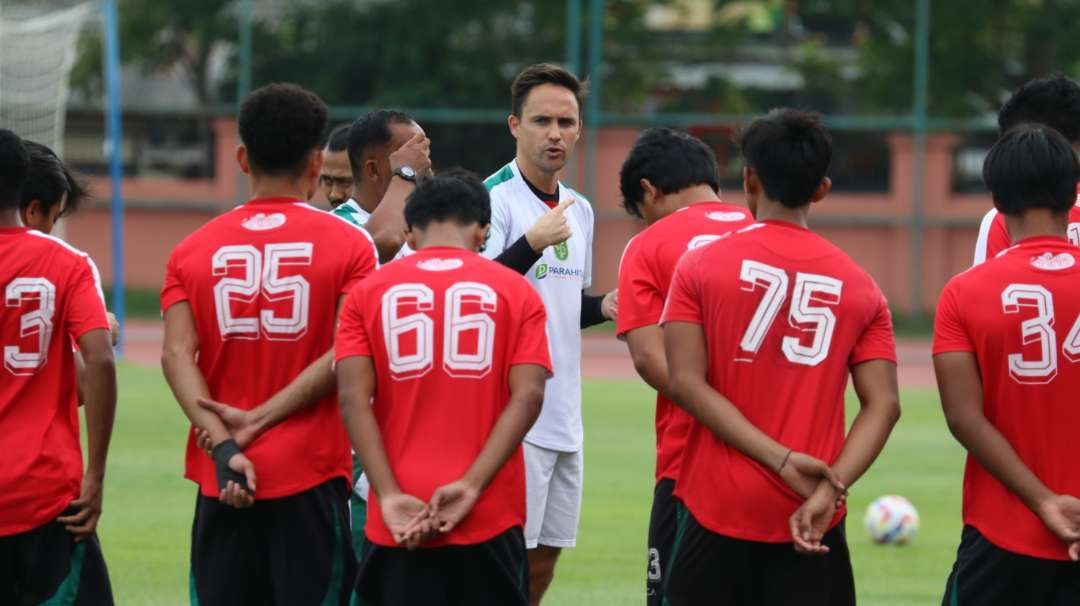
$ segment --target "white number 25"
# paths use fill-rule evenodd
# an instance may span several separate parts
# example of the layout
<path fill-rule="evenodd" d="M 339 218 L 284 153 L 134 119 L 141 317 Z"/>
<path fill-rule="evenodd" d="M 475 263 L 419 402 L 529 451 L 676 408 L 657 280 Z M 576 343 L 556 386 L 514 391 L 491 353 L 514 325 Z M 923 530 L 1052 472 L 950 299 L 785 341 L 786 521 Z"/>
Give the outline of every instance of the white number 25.
<path fill-rule="evenodd" d="M 295 341 L 307 333 L 310 301 L 310 284 L 302 275 L 279 276 L 282 266 L 306 266 L 311 264 L 313 247 L 312 242 L 266 244 L 263 251 L 251 245 L 232 245 L 219 248 L 212 258 L 212 271 L 214 275 L 225 275 L 232 269 L 243 268 L 243 277 L 224 277 L 214 285 L 215 308 L 220 332 L 223 339 L 259 339 L 260 327 L 268 340 Z M 261 309 L 258 317 L 238 317 L 232 313 L 232 302 L 252 303 L 260 294 L 271 302 L 291 300 L 290 314 L 284 317 L 276 317 L 273 310 Z"/>

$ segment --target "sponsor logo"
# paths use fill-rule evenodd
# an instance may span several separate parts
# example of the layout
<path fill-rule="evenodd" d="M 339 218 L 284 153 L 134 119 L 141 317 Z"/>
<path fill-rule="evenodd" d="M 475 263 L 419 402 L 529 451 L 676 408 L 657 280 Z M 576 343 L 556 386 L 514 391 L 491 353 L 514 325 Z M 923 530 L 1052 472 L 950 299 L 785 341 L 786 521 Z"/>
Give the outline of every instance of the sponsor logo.
<path fill-rule="evenodd" d="M 548 265 L 545 263 L 541 263 L 536 267 L 535 276 L 538 279 L 543 279 L 547 276 L 548 270 Z"/>
<path fill-rule="evenodd" d="M 1060 253 L 1056 255 L 1052 255 L 1049 251 L 1039 256 L 1032 258 L 1031 263 L 1036 268 L 1053 271 L 1066 269 L 1074 266 L 1076 262 L 1074 257 L 1070 254 L 1066 253 Z"/>
<path fill-rule="evenodd" d="M 705 215 L 708 219 L 719 222 L 735 222 L 743 220 L 746 218 L 746 213 L 739 211 L 723 212 L 717 211 L 710 212 Z"/>
<path fill-rule="evenodd" d="M 558 260 L 563 261 L 567 260 L 569 254 L 569 250 L 567 242 L 563 242 L 558 244 L 553 247 L 555 255 Z"/>
<path fill-rule="evenodd" d="M 286 216 L 282 213 L 273 213 L 268 215 L 263 213 L 258 213 L 242 221 L 241 225 L 246 229 L 253 231 L 265 231 L 275 229 L 282 226 L 286 223 Z"/>
<path fill-rule="evenodd" d="M 540 263 L 536 268 L 535 272 L 535 276 L 538 280 L 550 277 L 558 279 L 571 280 L 583 280 L 584 274 L 584 270 L 565 267 L 564 266 L 544 263 Z"/>
<path fill-rule="evenodd" d="M 451 271 L 462 267 L 465 263 L 460 259 L 450 259 L 432 258 L 420 262 L 416 265 L 420 269 L 434 272 Z"/>

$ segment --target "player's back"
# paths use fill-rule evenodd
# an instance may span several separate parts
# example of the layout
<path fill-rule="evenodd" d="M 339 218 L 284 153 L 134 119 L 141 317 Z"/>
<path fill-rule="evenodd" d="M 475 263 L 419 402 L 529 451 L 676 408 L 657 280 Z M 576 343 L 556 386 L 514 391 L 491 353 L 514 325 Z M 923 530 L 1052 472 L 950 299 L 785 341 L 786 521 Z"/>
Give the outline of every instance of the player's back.
<path fill-rule="evenodd" d="M 896 361 L 888 305 L 874 281 L 842 251 L 813 232 L 788 222 L 766 221 L 752 225 L 714 243 L 687 253 L 679 264 L 664 321 L 696 321 L 704 325 L 708 356 L 708 382 L 728 399 L 758 428 L 789 448 L 831 462 L 839 455 L 844 440 L 844 394 L 850 366 L 875 357 Z M 692 430 L 676 492 L 707 528 L 725 535 L 766 542 L 791 541 L 786 518 L 801 502 L 774 473 L 718 440 L 700 424 Z M 686 301 L 701 307 L 687 315 Z"/>
<path fill-rule="evenodd" d="M 461 477 L 478 455 L 509 399 L 509 368 L 516 364 L 535 364 L 551 368 L 545 335 L 545 312 L 538 294 L 522 276 L 473 252 L 455 248 L 430 247 L 390 264 L 353 290 L 343 313 L 338 356 L 348 355 L 341 343 L 363 341 L 361 353 L 372 355 L 378 381 L 373 403 L 387 454 L 403 492 L 428 499 L 436 488 Z M 485 490 L 473 511 L 455 531 L 430 545 L 478 543 L 525 521 L 524 472 L 520 448 Z M 392 545 L 374 498 L 367 533 L 376 543 Z"/>
<path fill-rule="evenodd" d="M 57 239 L 26 228 L 0 228 L 0 284 L 5 300 L 0 309 L 0 344 L 3 350 L 3 368 L 0 373 L 0 452 L 4 452 L 0 477 L 0 536 L 21 532 L 40 525 L 57 516 L 79 493 L 83 469 L 79 435 L 73 341 L 92 329 L 108 329 L 97 270 L 88 256 Z"/>
<path fill-rule="evenodd" d="M 375 248 L 364 231 L 325 212 L 290 199 L 261 199 L 250 201 L 209 222 L 184 240 L 171 255 L 162 300 L 163 310 L 180 301 L 189 301 L 198 333 L 199 347 L 198 364 L 214 399 L 245 409 L 256 407 L 290 382 L 305 368 L 332 348 L 337 304 L 350 287 L 375 269 Z M 347 476 L 349 449 L 333 396 L 328 396 L 317 404 L 272 428 L 245 451 L 258 468 L 260 499 L 293 494 L 317 484 L 340 465 L 343 476 Z M 212 462 L 188 440 L 188 476 L 200 482 L 206 495 L 217 495 Z M 297 453 L 308 457 L 307 461 L 297 460 Z M 342 428 L 340 433 L 326 429 Z"/>
<path fill-rule="evenodd" d="M 1026 239 L 994 258 L 953 278 L 942 293 L 935 325 L 934 355 L 957 351 L 972 351 L 976 357 L 982 381 L 984 414 L 1007 439 L 1025 463 L 1053 492 L 1080 496 L 1080 480 L 1074 462 L 1075 427 L 1080 427 L 1080 408 L 1075 404 L 1080 388 L 1080 250 L 1063 239 L 1046 237 Z M 1067 559 L 1065 547 L 1012 492 L 969 456 L 965 472 L 964 493 L 964 522 L 976 526 L 990 541 L 1008 550 L 1039 558 Z"/>

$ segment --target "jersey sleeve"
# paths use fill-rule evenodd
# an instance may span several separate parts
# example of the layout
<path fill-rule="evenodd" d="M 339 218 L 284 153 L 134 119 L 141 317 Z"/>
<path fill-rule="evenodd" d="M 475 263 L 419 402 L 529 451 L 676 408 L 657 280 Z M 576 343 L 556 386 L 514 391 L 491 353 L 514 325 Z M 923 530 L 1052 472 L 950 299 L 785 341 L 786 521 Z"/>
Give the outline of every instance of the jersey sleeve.
<path fill-rule="evenodd" d="M 974 345 L 963 324 L 955 289 L 952 283 L 946 286 L 941 296 L 936 310 L 934 326 L 932 353 L 935 355 L 950 352 L 975 352 Z"/>
<path fill-rule="evenodd" d="M 1004 218 L 995 208 L 985 215 L 981 224 L 974 257 L 974 266 L 993 258 L 1002 251 L 1010 247 L 1012 243 L 1008 233 Z"/>
<path fill-rule="evenodd" d="M 877 307 L 872 319 L 863 332 L 852 351 L 848 362 L 850 367 L 863 362 L 878 359 L 896 362 L 896 349 L 891 314 L 885 297 L 879 293 Z"/>
<path fill-rule="evenodd" d="M 688 322 L 698 324 L 704 323 L 700 298 L 701 294 L 697 277 L 697 266 L 696 259 L 700 256 L 692 251 L 683 256 L 678 263 L 673 277 L 667 300 L 661 315 L 660 323 L 665 324 L 669 322 Z"/>
<path fill-rule="evenodd" d="M 487 239 L 481 254 L 490 259 L 496 259 L 510 244 L 507 240 L 510 228 L 510 224 L 508 211 L 498 194 L 491 193 L 491 220 Z"/>
<path fill-rule="evenodd" d="M 351 230 L 355 232 L 355 237 L 351 238 L 353 244 L 345 279 L 340 293 L 348 293 L 360 281 L 375 271 L 378 267 L 378 254 L 373 239 L 363 228 L 350 224 Z"/>
<path fill-rule="evenodd" d="M 521 296 L 524 300 L 518 333 L 518 339 L 511 345 L 513 352 L 510 358 L 509 365 L 534 364 L 544 367 L 547 371 L 549 376 L 553 374 L 549 342 L 547 334 L 545 308 L 538 294 L 533 288 L 527 286 L 521 289 Z"/>
<path fill-rule="evenodd" d="M 350 291 L 340 313 L 338 327 L 335 338 L 335 361 L 337 362 L 345 358 L 355 356 L 372 356 L 372 346 L 364 320 L 365 316 L 364 304 L 367 299 L 364 287 L 357 287 Z"/>
<path fill-rule="evenodd" d="M 647 256 L 641 242 L 634 240 L 629 244 L 620 264 L 618 280 L 619 298 L 619 308 L 616 321 L 616 335 L 621 336 L 634 329 L 659 323 L 664 305 L 664 292 L 655 279 L 655 274 L 648 265 Z"/>
<path fill-rule="evenodd" d="M 176 252 L 174 251 L 167 264 L 165 280 L 160 297 L 160 309 L 162 313 L 175 304 L 182 301 L 188 300 L 188 295 L 180 273 Z"/>
<path fill-rule="evenodd" d="M 70 337 L 75 340 L 91 330 L 100 329 L 109 329 L 104 302 L 97 278 L 97 271 L 92 260 L 83 257 L 69 284 L 69 295 L 66 318 Z"/>

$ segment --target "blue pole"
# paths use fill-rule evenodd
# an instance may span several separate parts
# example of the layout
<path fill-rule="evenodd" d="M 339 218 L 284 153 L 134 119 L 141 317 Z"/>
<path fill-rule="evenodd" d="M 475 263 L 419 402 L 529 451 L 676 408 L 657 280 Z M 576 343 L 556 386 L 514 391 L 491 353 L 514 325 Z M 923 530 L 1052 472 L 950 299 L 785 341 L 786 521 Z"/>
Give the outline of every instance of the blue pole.
<path fill-rule="evenodd" d="M 120 328 L 117 352 L 122 357 L 125 340 L 124 252 L 123 237 L 122 152 L 121 94 L 117 7 L 115 0 L 103 0 L 105 34 L 106 118 L 106 149 L 109 159 L 111 182 L 112 247 L 113 265 L 113 290 L 112 311 L 116 316 Z"/>

